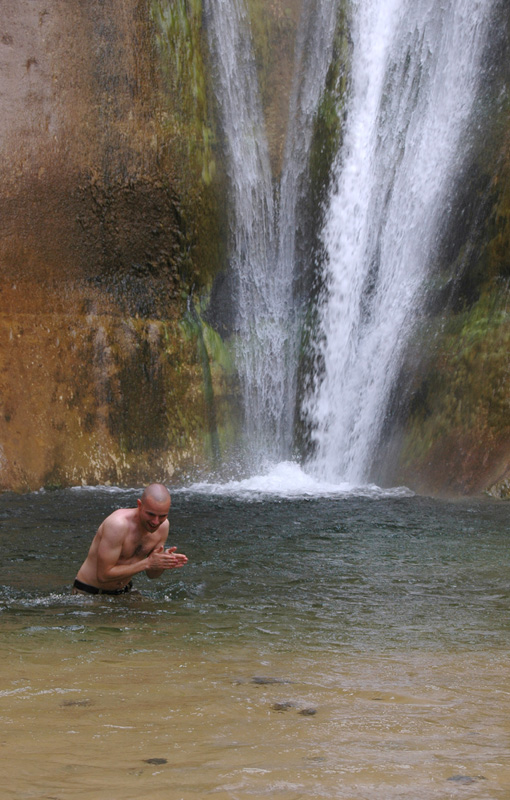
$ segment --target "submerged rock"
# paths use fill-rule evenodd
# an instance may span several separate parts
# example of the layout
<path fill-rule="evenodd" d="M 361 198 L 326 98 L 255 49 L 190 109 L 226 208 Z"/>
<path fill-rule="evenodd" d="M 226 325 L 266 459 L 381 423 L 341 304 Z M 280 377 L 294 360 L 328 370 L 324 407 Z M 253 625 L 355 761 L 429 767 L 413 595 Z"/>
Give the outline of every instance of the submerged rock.
<path fill-rule="evenodd" d="M 290 701 L 286 701 L 282 702 L 276 702 L 271 705 L 271 709 L 279 712 L 283 712 L 288 710 L 291 708 L 295 707 L 296 704 Z"/>
<path fill-rule="evenodd" d="M 63 707 L 87 707 L 92 705 L 92 701 L 88 699 L 81 700 L 64 700 L 60 705 Z"/>
<path fill-rule="evenodd" d="M 299 708 L 299 703 L 292 701 L 280 701 L 272 704 L 271 709 L 278 712 L 283 712 L 287 711 L 292 708 Z M 302 716 L 313 716 L 317 713 L 317 709 L 312 707 L 304 707 L 299 710 L 298 714 Z"/>
<path fill-rule="evenodd" d="M 481 780 L 486 780 L 485 776 L 476 776 L 458 775 L 450 777 L 446 780 L 453 782 L 466 785 L 474 783 Z"/>

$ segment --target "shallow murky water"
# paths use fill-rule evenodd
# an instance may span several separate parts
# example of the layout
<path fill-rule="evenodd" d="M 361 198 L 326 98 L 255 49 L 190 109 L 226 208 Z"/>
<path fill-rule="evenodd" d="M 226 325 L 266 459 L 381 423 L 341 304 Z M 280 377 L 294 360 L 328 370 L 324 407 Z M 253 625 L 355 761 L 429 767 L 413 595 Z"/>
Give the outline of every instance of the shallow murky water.
<path fill-rule="evenodd" d="M 148 798 L 174 800 L 193 798 L 344 798 L 348 800 L 443 800 L 450 798 L 493 800 L 510 798 L 509 551 L 507 525 L 510 507 L 493 501 L 450 503 L 373 492 L 317 497 L 179 492 L 173 495 L 170 538 L 191 560 L 186 568 L 153 582 L 139 576 L 140 597 L 101 599 L 71 596 L 68 588 L 98 523 L 113 508 L 134 504 L 135 492 L 84 490 L 0 497 L 2 560 L 0 566 L 0 752 L 2 760 L 2 798 Z"/>

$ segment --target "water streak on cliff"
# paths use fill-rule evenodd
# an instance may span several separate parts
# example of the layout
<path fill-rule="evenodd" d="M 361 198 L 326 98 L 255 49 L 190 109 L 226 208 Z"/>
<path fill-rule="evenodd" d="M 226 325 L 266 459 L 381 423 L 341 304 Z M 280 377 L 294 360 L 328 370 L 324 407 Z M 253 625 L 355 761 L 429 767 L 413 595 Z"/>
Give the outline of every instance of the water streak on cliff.
<path fill-rule="evenodd" d="M 336 3 L 329 0 L 308 0 L 304 4 L 296 48 L 296 64 L 283 169 L 279 188 L 274 186 L 253 54 L 249 20 L 244 0 L 207 0 L 204 5 L 207 31 L 216 71 L 215 82 L 221 114 L 231 188 L 232 241 L 230 247 L 230 266 L 235 277 L 237 354 L 245 416 L 244 432 L 250 467 L 256 469 L 287 456 L 291 452 L 296 384 L 297 347 L 299 323 L 293 288 L 295 261 L 295 231 L 298 224 L 298 202 L 306 186 L 306 172 L 314 118 L 331 56 Z"/>

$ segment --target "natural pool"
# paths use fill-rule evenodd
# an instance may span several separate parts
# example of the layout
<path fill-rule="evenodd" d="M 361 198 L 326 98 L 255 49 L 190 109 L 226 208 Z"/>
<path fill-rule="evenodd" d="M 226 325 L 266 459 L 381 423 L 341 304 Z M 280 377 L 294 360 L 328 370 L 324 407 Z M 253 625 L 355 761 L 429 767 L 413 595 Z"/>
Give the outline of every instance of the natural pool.
<path fill-rule="evenodd" d="M 445 800 L 449 798 L 496 800 L 510 798 L 510 603 L 509 506 L 486 499 L 451 503 L 370 488 L 318 495 L 285 492 L 273 482 L 272 487 L 201 487 L 173 492 L 170 541 L 189 556 L 189 565 L 152 583 L 143 576 L 135 579 L 142 596 L 100 599 L 69 595 L 69 587 L 99 522 L 114 508 L 135 504 L 136 491 L 89 489 L 0 496 L 1 543 L 0 586 L 0 697 L 2 798 L 182 800 L 209 797 L 220 800 L 330 798 L 350 800 Z"/>

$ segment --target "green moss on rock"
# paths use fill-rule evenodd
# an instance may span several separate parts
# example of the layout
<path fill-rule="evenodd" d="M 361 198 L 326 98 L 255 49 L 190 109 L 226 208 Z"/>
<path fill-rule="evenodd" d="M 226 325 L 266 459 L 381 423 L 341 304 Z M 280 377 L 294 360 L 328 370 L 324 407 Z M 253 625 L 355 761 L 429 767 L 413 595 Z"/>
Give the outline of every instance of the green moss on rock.
<path fill-rule="evenodd" d="M 202 25 L 202 0 L 151 0 L 151 12 L 157 45 L 160 98 L 158 140 L 159 159 L 181 197 L 180 212 L 183 235 L 181 265 L 187 288 L 208 286 L 223 264 L 226 225 L 222 200 L 225 190 L 225 177 L 218 152 L 214 104 L 207 63 L 207 48 Z"/>
<path fill-rule="evenodd" d="M 493 293 L 485 293 L 476 304 L 460 313 L 445 317 L 441 328 L 436 332 L 434 348 L 416 381 L 400 459 L 401 476 L 407 480 L 414 475 L 415 484 L 431 490 L 470 493 L 483 489 L 506 469 L 506 453 L 510 440 L 510 373 L 508 357 L 510 350 L 510 297 L 505 290 L 499 296 Z"/>

